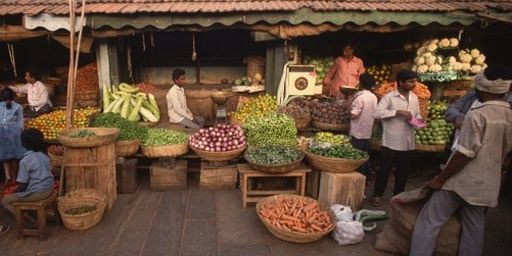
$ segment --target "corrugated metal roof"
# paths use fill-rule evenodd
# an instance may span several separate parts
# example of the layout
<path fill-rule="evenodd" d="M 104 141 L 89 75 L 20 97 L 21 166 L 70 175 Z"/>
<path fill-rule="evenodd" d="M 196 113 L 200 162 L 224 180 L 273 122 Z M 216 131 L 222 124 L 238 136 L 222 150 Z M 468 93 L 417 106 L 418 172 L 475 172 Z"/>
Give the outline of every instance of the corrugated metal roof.
<path fill-rule="evenodd" d="M 257 1 L 239 0 L 115 0 L 88 0 L 86 10 L 87 14 L 107 14 L 162 13 L 218 13 L 241 12 L 267 12 L 294 11 L 304 8 L 308 8 L 314 11 L 370 11 L 374 10 L 383 11 L 423 11 L 432 12 L 467 11 L 480 11 L 488 9 L 495 9 L 507 11 L 512 11 L 512 0 L 404 0 L 350 0 L 346 1 L 326 0 L 261 0 Z M 68 13 L 67 0 L 0 0 L 0 15 L 10 15 L 21 14 L 34 15 L 42 13 L 60 15 Z"/>

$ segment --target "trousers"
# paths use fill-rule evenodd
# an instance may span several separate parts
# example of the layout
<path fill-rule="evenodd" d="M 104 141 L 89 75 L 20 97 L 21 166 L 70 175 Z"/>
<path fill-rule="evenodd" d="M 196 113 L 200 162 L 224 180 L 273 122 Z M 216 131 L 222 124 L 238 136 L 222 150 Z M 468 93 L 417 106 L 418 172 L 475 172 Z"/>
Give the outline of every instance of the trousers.
<path fill-rule="evenodd" d="M 408 176 L 411 171 L 411 161 L 412 151 L 398 151 L 385 147 L 381 147 L 381 162 L 380 169 L 377 173 L 376 178 L 374 189 L 374 196 L 382 196 L 387 186 L 389 175 L 394 165 L 396 168 L 395 176 L 394 195 L 398 194 L 404 191 L 407 182 Z"/>

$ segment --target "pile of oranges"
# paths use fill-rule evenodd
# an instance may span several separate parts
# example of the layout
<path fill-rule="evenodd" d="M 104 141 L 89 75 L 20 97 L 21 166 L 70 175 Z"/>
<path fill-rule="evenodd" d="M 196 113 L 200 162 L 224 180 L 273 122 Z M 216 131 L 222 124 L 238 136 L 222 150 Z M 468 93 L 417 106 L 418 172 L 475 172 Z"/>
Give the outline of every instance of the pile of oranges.
<path fill-rule="evenodd" d="M 267 94 L 265 95 L 261 95 L 253 98 L 243 105 L 238 108 L 236 112 L 232 113 L 232 117 L 233 117 L 238 121 L 242 123 L 246 123 L 250 117 L 261 117 L 266 116 L 271 113 L 276 113 L 278 106 L 276 97 Z"/>
<path fill-rule="evenodd" d="M 25 124 L 25 128 L 35 128 L 39 130 L 43 133 L 46 140 L 52 140 L 56 139 L 59 132 L 64 129 L 65 125 L 65 110 L 57 110 L 50 113 L 42 115 L 36 118 L 28 120 Z M 72 127 L 78 127 L 82 128 L 88 126 L 89 119 L 91 116 L 99 111 L 97 108 L 91 107 L 79 109 L 74 109 L 73 123 Z"/>

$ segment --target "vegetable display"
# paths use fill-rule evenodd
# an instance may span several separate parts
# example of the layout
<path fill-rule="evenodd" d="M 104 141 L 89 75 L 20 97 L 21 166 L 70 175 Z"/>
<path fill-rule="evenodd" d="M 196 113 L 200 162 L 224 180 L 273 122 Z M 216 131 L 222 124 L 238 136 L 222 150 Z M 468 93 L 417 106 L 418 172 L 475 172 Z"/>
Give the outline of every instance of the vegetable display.
<path fill-rule="evenodd" d="M 138 125 L 137 122 L 132 121 L 122 118 L 119 114 L 113 113 L 102 113 L 95 117 L 91 124 L 92 127 L 96 127 L 117 128 L 120 130 L 118 140 L 122 141 L 131 140 L 137 140 L 135 139 L 143 140 L 147 133 L 147 128 Z"/>
<path fill-rule="evenodd" d="M 244 132 L 241 127 L 237 125 L 217 124 L 215 127 L 211 127 L 206 129 L 201 129 L 190 137 L 189 145 L 194 148 L 207 151 L 214 152 L 221 152 L 230 151 L 246 147 Z"/>
<path fill-rule="evenodd" d="M 65 126 L 65 110 L 56 110 L 25 122 L 25 128 L 35 128 L 39 130 L 43 133 L 45 140 L 51 140 L 56 139 L 59 132 L 63 130 Z M 98 108 L 89 107 L 81 109 L 73 109 L 73 123 L 72 127 L 77 128 L 83 128 L 88 126 L 89 118 L 94 114 L 98 112 Z"/>
<path fill-rule="evenodd" d="M 72 208 L 66 211 L 65 214 L 74 215 L 78 215 L 94 211 L 98 208 L 94 205 L 95 206 L 83 205 L 85 206 L 75 207 L 77 208 Z"/>
<path fill-rule="evenodd" d="M 338 100 L 334 102 L 325 102 L 313 101 L 311 105 L 312 116 L 312 120 L 325 123 L 336 124 L 344 124 L 350 122 L 350 116 L 348 102 L 344 100 Z"/>
<path fill-rule="evenodd" d="M 243 123 L 247 122 L 249 118 L 254 117 L 262 117 L 273 113 L 277 110 L 278 106 L 276 97 L 271 96 L 267 94 L 268 95 L 261 95 L 251 99 L 246 103 L 237 109 L 237 111 L 231 114 L 235 119 Z"/>
<path fill-rule="evenodd" d="M 143 146 L 149 147 L 164 146 L 169 145 L 184 144 L 187 142 L 188 138 L 187 134 L 183 133 L 183 132 L 161 128 L 149 128 L 143 142 Z"/>
<path fill-rule="evenodd" d="M 283 114 L 273 114 L 265 117 L 256 117 L 249 119 L 244 128 L 246 132 L 247 141 L 248 145 L 259 147 L 270 146 L 297 146 L 297 130 L 293 119 Z"/>
<path fill-rule="evenodd" d="M 366 72 L 374 77 L 376 82 L 376 85 L 385 84 L 389 81 L 391 73 L 391 67 L 390 65 L 382 64 L 384 65 L 376 66 L 376 65 L 368 67 L 366 70 Z"/>
<path fill-rule="evenodd" d="M 138 88 L 122 82 L 119 86 L 112 86 L 112 90 L 111 92 L 108 86 L 103 86 L 103 113 L 111 112 L 120 114 L 122 117 L 131 121 L 159 122 L 161 114 L 155 98 L 153 94 L 140 92 Z"/>
<path fill-rule="evenodd" d="M 314 148 L 310 148 L 308 151 L 313 154 L 322 156 L 327 157 L 338 158 L 358 160 L 365 159 L 369 157 L 367 153 L 363 151 L 351 147 L 341 146 L 330 146 L 332 147 L 322 148 L 318 147 Z"/>
<path fill-rule="evenodd" d="M 136 85 L 140 92 L 147 93 L 152 93 L 156 91 L 156 87 L 152 84 L 144 82 L 142 82 Z"/>
<path fill-rule="evenodd" d="M 316 143 L 327 143 L 333 145 L 340 145 L 351 146 L 351 144 L 348 136 L 341 134 L 336 134 L 336 135 L 330 132 L 317 132 L 314 138 Z"/>
<path fill-rule="evenodd" d="M 75 94 L 79 94 L 80 92 L 89 91 L 95 91 L 97 92 L 99 87 L 98 76 L 97 64 L 94 62 L 91 63 L 86 65 L 82 67 L 77 70 L 76 77 Z"/>
<path fill-rule="evenodd" d="M 315 65 L 316 79 L 316 84 L 322 84 L 325 77 L 329 70 L 333 65 L 335 60 L 331 57 L 327 57 L 323 58 L 317 57 L 305 56 L 303 59 L 303 64 L 308 64 Z"/>
<path fill-rule="evenodd" d="M 50 154 L 60 156 L 64 154 L 64 147 L 63 147 L 59 145 L 51 145 L 47 148 L 48 154 Z"/>
<path fill-rule="evenodd" d="M 284 106 L 279 108 L 278 113 L 281 113 L 286 115 L 292 118 L 297 119 L 308 119 L 311 117 L 310 112 L 306 109 L 294 104 L 290 104 L 286 106 Z"/>
<path fill-rule="evenodd" d="M 284 199 L 275 203 L 266 203 L 260 210 L 260 215 L 277 228 L 287 231 L 308 234 L 322 233 L 327 231 L 332 228 L 333 225 L 332 220 L 327 211 L 322 210 L 319 206 L 317 202 L 307 202 L 304 200 L 296 199 L 290 198 L 292 199 Z"/>
<path fill-rule="evenodd" d="M 443 145 L 448 143 L 451 134 L 454 128 L 453 124 L 446 122 L 444 118 L 444 114 L 448 107 L 445 102 L 433 102 L 430 106 L 430 116 L 426 127 L 417 131 L 416 134 L 416 143 L 420 144 L 429 145 Z"/>
<path fill-rule="evenodd" d="M 79 131 L 74 132 L 70 134 L 69 133 L 69 137 L 74 138 L 83 138 L 96 136 L 96 133 L 92 131 L 84 129 L 80 129 Z"/>
<path fill-rule="evenodd" d="M 304 155 L 300 151 L 294 148 L 287 147 L 269 146 L 270 147 L 256 148 L 251 148 L 247 150 L 246 155 L 248 161 L 261 165 L 274 166 L 280 166 L 285 165 L 294 161 L 301 159 Z"/>

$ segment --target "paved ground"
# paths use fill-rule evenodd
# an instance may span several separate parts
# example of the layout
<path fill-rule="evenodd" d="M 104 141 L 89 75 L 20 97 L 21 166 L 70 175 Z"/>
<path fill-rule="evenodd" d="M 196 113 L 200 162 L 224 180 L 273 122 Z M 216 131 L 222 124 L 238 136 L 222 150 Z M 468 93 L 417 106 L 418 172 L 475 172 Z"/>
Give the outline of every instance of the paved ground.
<path fill-rule="evenodd" d="M 142 184 L 136 194 L 120 195 L 112 210 L 104 215 L 103 220 L 95 227 L 87 231 L 80 232 L 72 231 L 50 224 L 49 238 L 42 242 L 35 238 L 18 239 L 14 230 L 0 238 L 0 251 L 2 256 L 27 255 L 179 255 L 187 256 L 196 255 L 204 256 L 211 255 L 233 256 L 238 255 L 250 256 L 281 255 L 390 255 L 372 249 L 376 234 L 384 223 L 380 223 L 377 232 L 367 234 L 363 242 L 356 245 L 346 246 L 339 246 L 328 236 L 319 241 L 308 244 L 295 244 L 284 242 L 272 236 L 259 221 L 253 206 L 242 209 L 239 190 L 217 191 L 205 191 L 197 188 L 197 173 L 189 173 L 189 185 L 186 191 L 153 192 L 149 190 L 147 174 L 142 170 L 140 180 Z M 489 211 L 487 220 L 485 255 L 510 255 L 505 253 L 510 247 L 512 240 L 511 224 L 512 220 L 512 200 L 506 199 L 501 202 L 500 207 Z M 14 220 L 3 207 L 0 211 L 0 222 L 14 225 Z M 411 180 L 410 187 L 421 184 L 426 177 L 418 177 Z"/>

